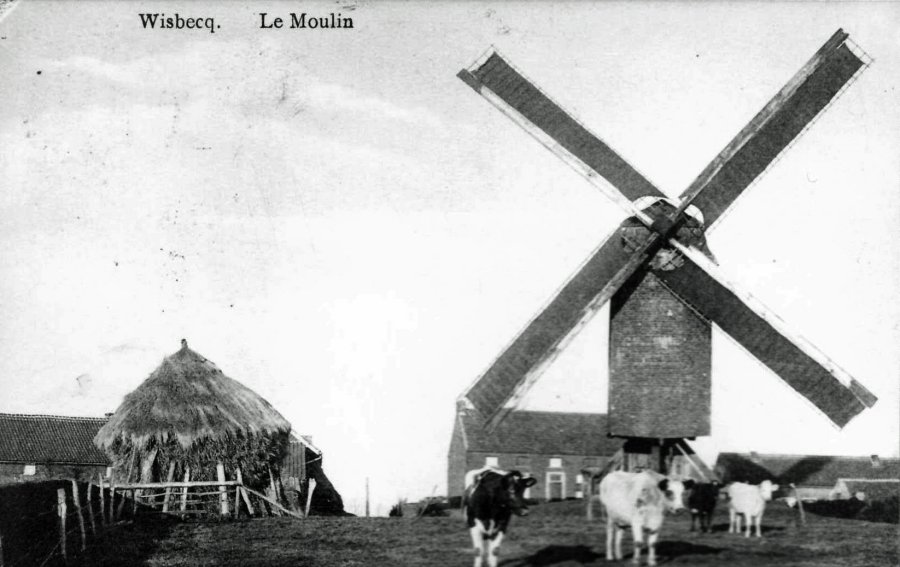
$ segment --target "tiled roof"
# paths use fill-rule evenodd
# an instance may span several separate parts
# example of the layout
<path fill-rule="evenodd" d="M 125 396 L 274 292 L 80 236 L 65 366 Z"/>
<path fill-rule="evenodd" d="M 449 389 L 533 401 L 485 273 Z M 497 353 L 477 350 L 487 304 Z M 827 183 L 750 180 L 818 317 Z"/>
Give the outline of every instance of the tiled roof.
<path fill-rule="evenodd" d="M 94 418 L 38 415 L 0 414 L 0 462 L 31 463 L 41 463 L 90 464 L 105 465 L 109 463 L 108 458 L 93 443 L 93 439 L 100 428 L 106 422 L 106 418 Z"/>
<path fill-rule="evenodd" d="M 900 494 L 900 483 L 886 480 L 878 481 L 863 482 L 851 480 L 844 481 L 849 495 L 852 496 L 861 491 L 867 500 L 880 499 Z"/>
<path fill-rule="evenodd" d="M 623 440 L 607 437 L 607 415 L 602 414 L 520 411 L 511 411 L 490 434 L 475 411 L 461 410 L 459 415 L 468 451 L 483 452 L 524 453 L 554 455 L 583 455 L 606 456 L 611 455 L 621 447 Z"/>
<path fill-rule="evenodd" d="M 900 479 L 900 459 L 879 458 L 879 466 L 873 466 L 873 459 L 868 457 L 827 456 L 815 455 L 787 455 L 732 453 L 720 453 L 716 463 L 716 470 L 725 481 L 743 481 L 756 483 L 767 478 L 783 484 L 793 483 L 799 486 L 833 486 L 839 478 L 850 479 Z"/>

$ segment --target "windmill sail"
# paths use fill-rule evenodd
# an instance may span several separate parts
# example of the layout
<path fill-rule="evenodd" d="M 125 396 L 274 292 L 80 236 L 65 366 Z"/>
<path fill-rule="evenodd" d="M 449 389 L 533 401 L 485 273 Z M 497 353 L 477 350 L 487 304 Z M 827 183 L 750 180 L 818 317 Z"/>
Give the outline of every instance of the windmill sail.
<path fill-rule="evenodd" d="M 588 177 L 599 174 L 622 194 L 607 190 L 608 197 L 629 209 L 632 201 L 645 196 L 666 197 L 663 193 L 599 138 L 593 134 L 525 78 L 496 52 L 492 50 L 483 61 L 459 72 L 458 76 L 572 166 Z"/>
<path fill-rule="evenodd" d="M 848 376 L 817 350 L 797 337 L 788 337 L 778 318 L 759 305 L 745 301 L 734 287 L 711 273 L 716 270 L 694 252 L 679 269 L 654 272 L 674 293 L 703 316 L 712 321 L 795 390 L 808 399 L 838 426 L 842 427 L 867 407 L 871 407 L 877 398 L 858 382 Z M 697 262 L 705 264 L 702 268 Z"/>
<path fill-rule="evenodd" d="M 801 69 L 750 122 L 695 180 L 681 196 L 682 201 L 695 205 L 703 212 L 706 226 L 710 227 L 740 195 L 814 119 L 837 95 L 864 66 L 864 61 L 850 49 L 847 42 L 848 34 L 839 29 Z"/>
<path fill-rule="evenodd" d="M 649 232 L 636 248 L 625 248 L 617 230 L 597 249 L 578 271 L 559 291 L 546 306 L 516 337 L 489 367 L 463 395 L 494 426 L 503 416 L 503 408 L 512 397 L 528 387 L 572 334 L 581 328 L 646 261 L 660 236 Z"/>

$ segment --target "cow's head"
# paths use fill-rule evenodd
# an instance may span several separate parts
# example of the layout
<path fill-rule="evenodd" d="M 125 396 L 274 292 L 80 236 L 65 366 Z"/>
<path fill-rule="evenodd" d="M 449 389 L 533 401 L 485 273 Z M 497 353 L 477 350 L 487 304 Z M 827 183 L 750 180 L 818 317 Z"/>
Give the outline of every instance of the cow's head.
<path fill-rule="evenodd" d="M 520 471 L 512 471 L 503 476 L 501 483 L 501 487 L 509 497 L 508 504 L 513 513 L 520 516 L 524 516 L 528 514 L 528 508 L 524 496 L 526 489 L 536 484 L 537 480 L 532 477 L 523 475 Z"/>
<path fill-rule="evenodd" d="M 664 504 L 667 510 L 673 512 L 677 512 L 684 507 L 683 501 L 684 491 L 694 487 L 695 482 L 690 479 L 682 481 L 664 478 L 658 483 L 658 487 L 664 496 Z"/>
<path fill-rule="evenodd" d="M 759 486 L 760 494 L 765 501 L 771 500 L 773 493 L 779 489 L 779 485 L 775 484 L 768 480 L 763 480 Z"/>

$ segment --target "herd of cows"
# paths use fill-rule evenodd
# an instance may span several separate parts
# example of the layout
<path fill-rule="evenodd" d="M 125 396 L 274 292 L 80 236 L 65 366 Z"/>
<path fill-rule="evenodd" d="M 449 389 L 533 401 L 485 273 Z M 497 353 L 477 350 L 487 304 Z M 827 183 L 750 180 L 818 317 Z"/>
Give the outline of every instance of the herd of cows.
<path fill-rule="evenodd" d="M 600 481 L 599 498 L 607 517 L 606 560 L 621 560 L 623 531 L 631 527 L 634 544 L 633 563 L 640 564 L 646 533 L 647 565 L 656 565 L 656 545 L 666 512 L 676 512 L 684 507 L 685 492 L 692 516 L 691 531 L 695 529 L 697 519 L 701 530 L 708 531 L 720 490 L 719 483 L 701 483 L 672 479 L 651 470 L 638 472 L 613 471 Z M 475 554 L 474 567 L 481 567 L 486 562 L 488 567 L 496 567 L 499 549 L 512 515 L 526 516 L 528 512 L 524 494 L 537 480 L 517 471 L 505 471 L 490 467 L 467 472 L 463 507 Z M 729 509 L 729 533 L 741 533 L 741 516 L 746 519 L 745 537 L 750 537 L 754 524 L 757 537 L 761 537 L 761 522 L 766 502 L 779 487 L 767 480 L 758 485 L 736 482 L 725 486 Z"/>

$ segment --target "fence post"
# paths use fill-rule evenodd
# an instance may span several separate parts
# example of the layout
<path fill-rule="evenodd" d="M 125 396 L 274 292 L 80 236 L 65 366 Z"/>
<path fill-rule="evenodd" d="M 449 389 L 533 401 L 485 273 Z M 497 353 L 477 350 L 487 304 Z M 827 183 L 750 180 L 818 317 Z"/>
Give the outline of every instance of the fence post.
<path fill-rule="evenodd" d="M 65 489 L 61 488 L 57 490 L 57 499 L 59 522 L 60 548 L 62 556 L 64 561 L 67 561 L 66 544 L 66 502 Z"/>
<path fill-rule="evenodd" d="M 79 495 L 78 485 L 76 480 L 72 478 L 72 488 L 73 500 L 75 507 L 78 520 L 81 539 L 81 551 L 86 550 L 86 537 L 84 519 L 82 513 Z"/>
<path fill-rule="evenodd" d="M 805 513 L 803 508 L 803 504 L 798 492 L 797 488 L 793 482 L 789 485 L 793 490 L 794 496 L 796 500 L 796 504 L 798 508 L 800 518 L 800 522 L 801 526 L 805 526 L 806 522 Z"/>
<path fill-rule="evenodd" d="M 107 526 L 107 520 L 105 500 L 104 485 L 102 474 L 98 473 L 99 490 L 100 496 L 100 500 L 101 522 L 103 526 Z"/>
<path fill-rule="evenodd" d="M 110 473 L 109 492 L 110 492 L 109 496 L 110 498 L 109 509 L 109 523 L 111 524 L 115 523 L 115 470 Z"/>
<path fill-rule="evenodd" d="M 188 486 L 185 485 L 182 490 L 180 510 L 183 512 L 186 511 L 187 502 Z M 184 483 L 188 483 L 190 478 L 190 467 L 186 465 L 185 468 L 184 479 Z"/>
<path fill-rule="evenodd" d="M 92 493 L 93 481 L 89 479 L 87 486 L 87 498 L 88 514 L 90 521 L 91 530 L 92 536 L 96 536 L 96 527 L 93 509 L 92 500 Z"/>
<path fill-rule="evenodd" d="M 267 495 L 274 501 L 280 503 L 280 499 L 277 490 L 273 474 L 269 465 L 267 465 L 267 469 L 269 477 L 269 487 L 266 491 Z M 275 516 L 281 516 L 282 512 L 278 509 L 270 506 L 271 514 Z"/>
<path fill-rule="evenodd" d="M 309 517 L 311 503 L 313 492 L 316 487 L 316 481 L 314 478 L 310 478 L 308 482 L 308 490 L 307 499 L 304 516 Z"/>
<path fill-rule="evenodd" d="M 119 505 L 116 513 L 115 518 L 120 519 L 122 518 L 123 511 L 126 503 L 126 497 L 127 491 L 123 488 L 122 492 Z M 133 496 L 133 490 L 132 493 Z"/>
<path fill-rule="evenodd" d="M 223 517 L 229 515 L 227 494 L 225 485 L 219 485 L 220 512 Z M 219 460 L 216 467 L 218 480 L 223 483 L 225 482 L 224 464 Z"/>
<path fill-rule="evenodd" d="M 242 498 L 247 506 L 248 512 L 251 517 L 254 515 L 254 510 L 251 503 L 249 496 L 243 488 L 243 483 L 242 472 L 240 468 L 236 468 L 236 474 L 237 480 L 239 484 L 239 490 Z"/>
<path fill-rule="evenodd" d="M 168 484 L 171 484 L 173 482 L 175 467 L 175 461 L 171 461 L 169 464 L 167 479 L 167 487 L 166 485 L 164 499 L 162 507 L 162 512 L 166 513 L 168 512 L 171 487 Z"/>

